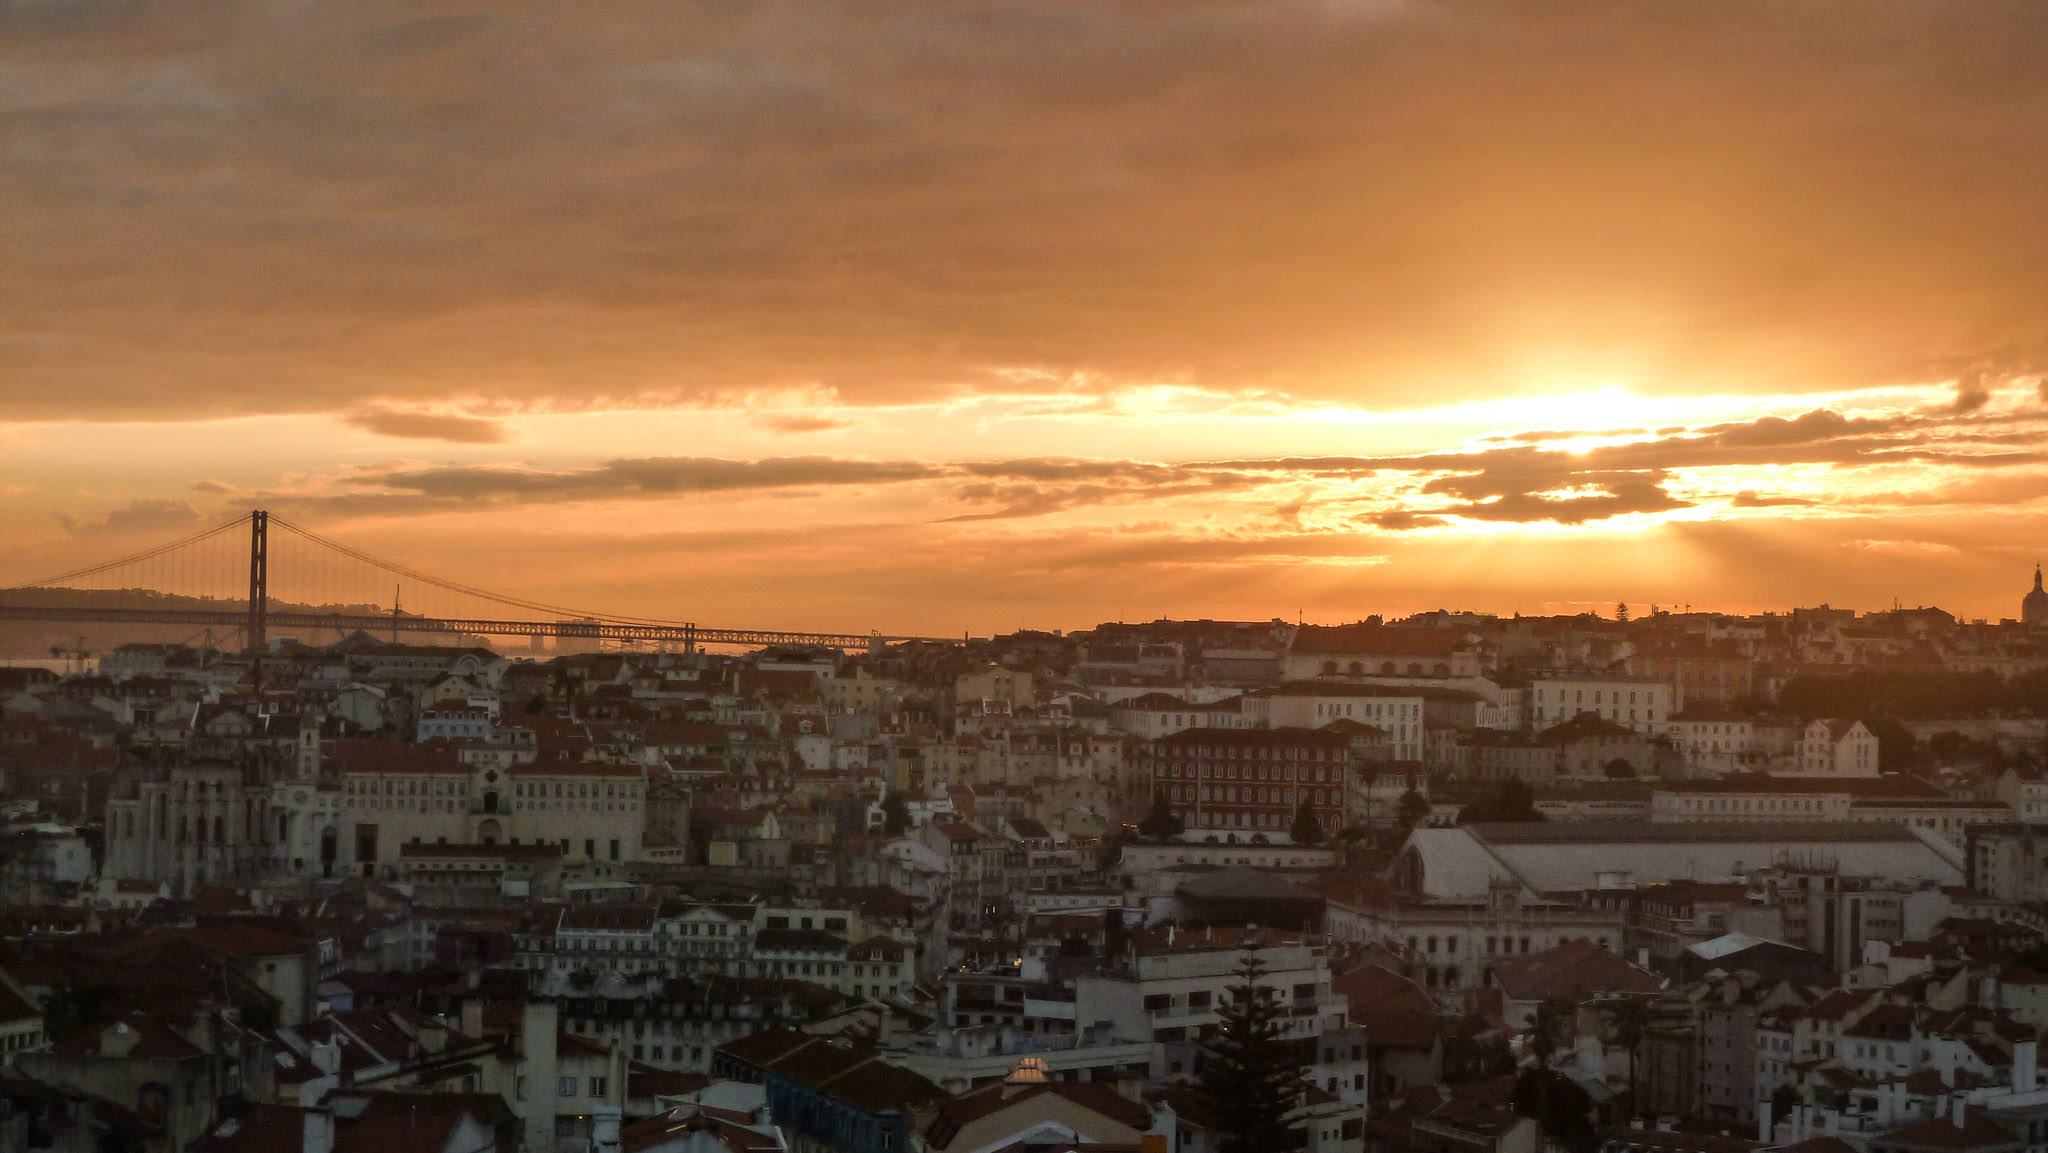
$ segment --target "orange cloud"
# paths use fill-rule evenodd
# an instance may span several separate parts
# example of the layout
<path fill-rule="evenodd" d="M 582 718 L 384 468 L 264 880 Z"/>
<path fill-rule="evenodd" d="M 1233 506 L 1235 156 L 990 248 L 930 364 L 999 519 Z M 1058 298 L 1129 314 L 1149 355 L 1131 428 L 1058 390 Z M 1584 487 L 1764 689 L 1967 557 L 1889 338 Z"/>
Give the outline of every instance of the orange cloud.
<path fill-rule="evenodd" d="M 322 10 L 258 0 L 226 24 L 202 6 L 30 3 L 0 9 L 0 68 L 21 81 L 0 119 L 8 229 L 0 237 L 0 416 L 173 416 L 491 401 L 560 409 L 683 402 L 742 390 L 832 388 L 853 405 L 1001 390 L 1061 392 L 1165 381 L 1386 404 L 1423 392 L 1448 399 L 1537 393 L 1615 377 L 1659 392 L 1791 388 L 2035 372 L 2048 360 L 2048 318 L 2037 305 L 2048 240 L 2037 221 L 2048 158 L 2036 145 L 2048 78 L 2031 53 L 2048 35 L 2048 15 L 2030 4 L 1927 7 L 1898 0 L 1629 7 L 1249 3 L 872 5 L 820 0 L 749 6 L 614 0 L 601 21 L 572 6 L 512 14 L 448 0 Z"/>

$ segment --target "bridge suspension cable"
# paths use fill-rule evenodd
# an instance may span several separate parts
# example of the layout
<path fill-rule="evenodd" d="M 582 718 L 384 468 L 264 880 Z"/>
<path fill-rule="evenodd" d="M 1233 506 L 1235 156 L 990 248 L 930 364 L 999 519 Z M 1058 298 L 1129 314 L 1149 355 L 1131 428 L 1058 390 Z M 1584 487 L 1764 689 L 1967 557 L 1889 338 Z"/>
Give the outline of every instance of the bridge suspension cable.
<path fill-rule="evenodd" d="M 132 566 L 193 546 L 249 524 L 252 513 L 159 546 L 113 560 L 15 586 L 19 588 L 42 588 L 63 585 L 120 568 Z"/>
<path fill-rule="evenodd" d="M 291 522 L 272 513 L 268 523 L 338 554 L 397 576 L 449 592 L 501 605 L 572 619 L 582 619 L 649 626 L 683 626 L 689 622 L 591 612 L 497 593 L 437 576 L 366 553 Z"/>
<path fill-rule="evenodd" d="M 239 628 L 252 648 L 261 649 L 269 627 L 357 632 L 378 631 L 528 637 L 684 645 L 823 645 L 846 648 L 922 638 L 875 634 L 710 628 L 692 622 L 588 611 L 490 591 L 369 554 L 260 509 L 137 553 L 0 590 L 18 596 L 0 600 L 0 620 Z M 468 605 L 418 605 L 402 611 L 397 600 L 406 582 L 472 602 Z M 388 611 L 361 597 L 363 573 L 400 579 Z M 477 601 L 551 619 L 506 619 L 513 614 L 469 611 Z M 239 529 L 251 534 L 246 550 L 227 536 Z M 279 589 L 280 562 L 294 587 Z M 76 587 L 97 577 L 107 588 Z"/>

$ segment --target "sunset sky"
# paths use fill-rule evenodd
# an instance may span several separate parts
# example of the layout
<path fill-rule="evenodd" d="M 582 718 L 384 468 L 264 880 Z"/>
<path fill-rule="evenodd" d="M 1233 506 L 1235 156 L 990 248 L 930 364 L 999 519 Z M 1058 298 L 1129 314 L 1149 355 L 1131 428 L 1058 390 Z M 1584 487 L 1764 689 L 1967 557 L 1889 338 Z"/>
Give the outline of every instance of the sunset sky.
<path fill-rule="evenodd" d="M 1503 613 L 1935 603 L 1966 617 L 2013 617 L 2048 539 L 2048 4 L 1388 3 L 1355 0 L 943 3 L 636 0 L 518 5 L 431 0 L 0 0 L 0 585 L 35 579 L 264 508 L 374 553 L 536 600 L 719 625 L 956 634 L 1170 616 L 1337 621 L 1447 606 Z"/>

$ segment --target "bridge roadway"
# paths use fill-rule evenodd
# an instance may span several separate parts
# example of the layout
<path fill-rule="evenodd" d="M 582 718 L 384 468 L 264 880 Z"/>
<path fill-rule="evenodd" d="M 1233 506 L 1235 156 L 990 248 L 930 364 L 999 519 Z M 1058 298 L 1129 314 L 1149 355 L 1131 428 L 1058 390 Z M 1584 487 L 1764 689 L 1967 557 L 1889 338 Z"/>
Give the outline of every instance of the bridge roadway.
<path fill-rule="evenodd" d="M 858 650 L 881 644 L 939 638 L 841 633 L 712 628 L 689 624 L 639 624 L 598 620 L 524 621 L 379 615 L 333 614 L 271 611 L 265 614 L 270 629 L 334 630 L 341 632 L 461 633 L 466 635 L 544 637 L 677 644 L 689 649 L 702 645 L 769 646 L 808 646 Z M 247 610 L 73 608 L 0 604 L 0 620 L 87 622 L 141 625 L 149 624 L 238 628 L 249 623 Z"/>

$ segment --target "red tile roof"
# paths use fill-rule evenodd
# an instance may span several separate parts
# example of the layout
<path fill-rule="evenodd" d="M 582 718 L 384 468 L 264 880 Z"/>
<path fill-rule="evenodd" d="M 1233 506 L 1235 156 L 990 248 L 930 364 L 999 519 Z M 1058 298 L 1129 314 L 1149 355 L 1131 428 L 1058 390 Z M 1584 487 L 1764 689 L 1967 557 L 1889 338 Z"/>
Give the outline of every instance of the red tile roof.
<path fill-rule="evenodd" d="M 925 1131 L 926 1142 L 933 1150 L 947 1150 L 965 1126 L 1047 1095 L 1057 1096 L 1127 1128 L 1143 1132 L 1151 1127 L 1150 1109 L 1126 1097 L 1104 1082 L 1049 1082 L 1020 1087 L 999 1081 L 964 1092 L 941 1103 Z"/>
<path fill-rule="evenodd" d="M 1575 1003 L 1593 995 L 1619 993 L 1655 993 L 1663 987 L 1656 977 L 1625 962 L 1590 940 L 1574 939 L 1539 953 L 1501 961 L 1495 968 L 1495 980 L 1509 998 L 1520 1001 L 1564 999 Z"/>

